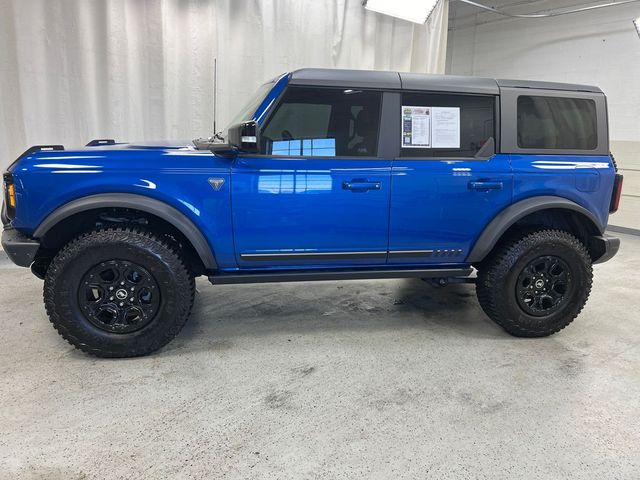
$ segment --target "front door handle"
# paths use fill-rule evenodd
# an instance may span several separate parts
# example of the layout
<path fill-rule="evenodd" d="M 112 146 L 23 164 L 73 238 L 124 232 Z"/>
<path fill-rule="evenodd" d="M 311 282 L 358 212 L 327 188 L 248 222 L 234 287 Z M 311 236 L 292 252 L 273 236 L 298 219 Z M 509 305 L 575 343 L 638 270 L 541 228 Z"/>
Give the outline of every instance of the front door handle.
<path fill-rule="evenodd" d="M 345 190 L 359 191 L 376 190 L 380 190 L 381 186 L 381 182 L 372 182 L 364 180 L 359 179 L 355 179 L 355 180 L 343 182 L 342 187 Z"/>
<path fill-rule="evenodd" d="M 468 188 L 471 190 L 485 191 L 494 190 L 499 190 L 503 188 L 503 182 L 495 181 L 470 181 L 468 184 Z"/>

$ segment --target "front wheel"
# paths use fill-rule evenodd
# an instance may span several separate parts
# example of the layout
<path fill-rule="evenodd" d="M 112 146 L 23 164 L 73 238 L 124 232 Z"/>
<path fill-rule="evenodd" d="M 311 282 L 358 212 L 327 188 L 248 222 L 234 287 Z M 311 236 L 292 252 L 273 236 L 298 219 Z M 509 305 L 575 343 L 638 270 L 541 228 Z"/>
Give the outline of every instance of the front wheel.
<path fill-rule="evenodd" d="M 44 285 L 44 302 L 50 320 L 59 333 L 70 343 L 84 352 L 101 357 L 129 357 L 149 354 L 165 345 L 177 335 L 189 317 L 193 302 L 195 289 L 194 278 L 176 252 L 150 232 L 129 228 L 112 228 L 94 231 L 79 237 L 68 244 L 56 255 L 46 273 Z"/>
<path fill-rule="evenodd" d="M 479 303 L 490 318 L 512 335 L 524 337 L 535 337 L 548 336 L 561 330 L 574 320 L 583 308 L 589 296 L 592 283 L 592 270 L 591 259 L 583 243 L 567 232 L 552 230 L 544 230 L 531 233 L 502 246 L 479 269 L 476 287 Z"/>

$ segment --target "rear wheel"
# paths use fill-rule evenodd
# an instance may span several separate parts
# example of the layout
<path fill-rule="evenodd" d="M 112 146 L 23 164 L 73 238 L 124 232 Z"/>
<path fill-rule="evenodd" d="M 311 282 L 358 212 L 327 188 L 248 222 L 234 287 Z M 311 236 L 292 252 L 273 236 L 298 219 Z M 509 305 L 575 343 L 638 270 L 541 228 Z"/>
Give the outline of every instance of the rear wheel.
<path fill-rule="evenodd" d="M 576 238 L 567 232 L 552 230 L 544 230 L 531 233 L 507 243 L 496 251 L 478 270 L 477 295 L 481 306 L 490 318 L 512 335 L 527 337 L 547 336 L 557 332 L 573 321 L 583 308 L 590 293 L 592 282 L 592 269 L 590 257 L 584 245 Z"/>
<path fill-rule="evenodd" d="M 135 229 L 115 228 L 95 231 L 79 237 L 71 242 L 58 253 L 47 270 L 44 286 L 44 298 L 46 310 L 53 325 L 67 341 L 84 352 L 103 357 L 126 357 L 146 355 L 164 346 L 178 334 L 188 318 L 192 307 L 195 289 L 194 279 L 176 252 L 150 232 Z"/>

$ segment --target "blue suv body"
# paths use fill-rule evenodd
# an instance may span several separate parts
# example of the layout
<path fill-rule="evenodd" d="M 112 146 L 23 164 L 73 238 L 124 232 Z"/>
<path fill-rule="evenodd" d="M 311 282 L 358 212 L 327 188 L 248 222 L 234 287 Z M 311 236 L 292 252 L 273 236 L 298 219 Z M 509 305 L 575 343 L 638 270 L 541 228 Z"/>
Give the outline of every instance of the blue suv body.
<path fill-rule="evenodd" d="M 475 266 L 479 300 L 486 313 L 510 333 L 527 337 L 553 334 L 575 318 L 586 301 L 591 285 L 591 264 L 608 260 L 617 252 L 619 240 L 604 234 L 609 214 L 617 208 L 622 182 L 609 151 L 606 98 L 599 88 L 579 85 L 384 72 L 302 69 L 266 82 L 221 137 L 177 143 L 119 144 L 112 140 L 94 140 L 82 149 L 66 150 L 59 146 L 31 147 L 4 174 L 5 189 L 3 247 L 11 259 L 45 279 L 45 301 L 51 321 L 66 339 L 83 350 L 100 356 L 129 356 L 149 353 L 170 341 L 187 319 L 193 299 L 193 276 L 207 275 L 213 284 L 328 279 L 414 277 L 435 279 L 439 283 L 470 277 Z"/>

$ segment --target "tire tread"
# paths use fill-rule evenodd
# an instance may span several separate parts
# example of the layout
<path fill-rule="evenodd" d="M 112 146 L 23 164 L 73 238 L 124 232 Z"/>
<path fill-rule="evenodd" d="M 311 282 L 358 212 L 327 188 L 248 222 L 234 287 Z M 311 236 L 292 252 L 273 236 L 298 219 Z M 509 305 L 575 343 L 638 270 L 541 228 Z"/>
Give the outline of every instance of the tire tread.
<path fill-rule="evenodd" d="M 513 335 L 523 337 L 537 337 L 550 335 L 558 332 L 571 323 L 581 312 L 589 297 L 592 285 L 592 268 L 591 259 L 585 245 L 573 235 L 561 230 L 549 229 L 523 233 L 508 240 L 488 259 L 483 264 L 478 272 L 476 288 L 478 301 L 482 309 L 494 322 Z M 564 321 L 544 330 L 536 330 L 526 327 L 509 316 L 500 313 L 500 304 L 505 301 L 505 294 L 499 286 L 517 260 L 527 251 L 543 241 L 563 242 L 574 249 L 588 268 L 586 294 L 578 308 L 573 310 L 571 315 L 565 317 Z"/>
<path fill-rule="evenodd" d="M 82 234 L 71 241 L 61 249 L 52 261 L 47 271 L 43 288 L 43 295 L 46 312 L 50 321 L 59 334 L 70 344 L 82 352 L 99 357 L 114 358 L 121 358 L 141 356 L 146 355 L 163 347 L 179 334 L 189 317 L 193 306 L 195 295 L 195 281 L 194 277 L 177 251 L 170 245 L 157 237 L 154 233 L 140 228 L 128 227 L 109 227 L 96 229 Z M 102 243 L 106 241 L 115 243 L 125 241 L 142 249 L 151 250 L 160 255 L 165 263 L 169 266 L 177 278 L 186 278 L 190 297 L 186 308 L 176 317 L 177 321 L 161 336 L 142 348 L 123 350 L 112 350 L 105 345 L 97 347 L 88 345 L 76 336 L 69 327 L 69 320 L 62 317 L 55 308 L 55 298 L 56 280 L 65 265 L 81 252 L 89 248 L 98 241 Z"/>

